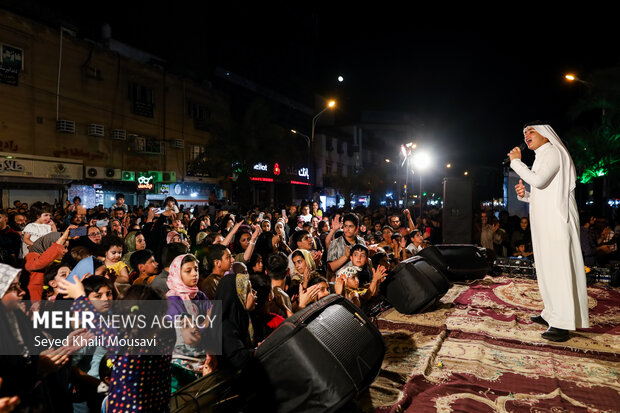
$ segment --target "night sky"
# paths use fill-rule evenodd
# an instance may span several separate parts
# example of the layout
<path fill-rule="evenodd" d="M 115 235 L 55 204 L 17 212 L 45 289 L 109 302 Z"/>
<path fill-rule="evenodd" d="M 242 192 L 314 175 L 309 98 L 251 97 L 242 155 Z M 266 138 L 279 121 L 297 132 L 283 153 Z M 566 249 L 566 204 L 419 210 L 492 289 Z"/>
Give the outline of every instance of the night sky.
<path fill-rule="evenodd" d="M 260 51 L 272 69 L 248 74 L 258 83 L 263 82 L 277 89 L 272 79 L 292 77 L 299 87 L 318 92 L 327 97 L 334 93 L 340 97 L 339 110 L 357 113 L 365 110 L 406 112 L 424 125 L 417 137 L 403 137 L 403 142 L 413 139 L 433 149 L 439 156 L 465 163 L 499 165 L 509 149 L 521 142 L 523 123 L 535 119 L 547 119 L 560 135 L 567 124 L 567 110 L 584 92 L 583 85 L 567 83 L 562 77 L 569 70 L 584 78 L 595 70 L 617 65 L 620 51 L 617 45 L 616 23 L 611 9 L 599 7 L 591 3 L 572 8 L 566 3 L 559 7 L 519 2 L 502 2 L 490 7 L 453 6 L 449 1 L 427 6 L 419 2 L 385 1 L 371 3 L 334 1 L 297 2 L 187 1 L 163 2 L 138 0 L 134 1 L 79 2 L 63 0 L 52 6 L 77 16 L 82 23 L 97 24 L 104 20 L 111 23 L 113 37 L 151 51 L 179 64 L 194 64 L 201 70 L 223 56 L 212 52 L 226 44 L 243 44 Z M 311 58 L 301 64 L 282 52 L 281 42 L 303 37 L 312 38 Z M 215 62 L 243 74 L 243 58 L 228 50 L 228 60 Z M 337 75 L 344 76 L 344 83 L 336 82 Z"/>

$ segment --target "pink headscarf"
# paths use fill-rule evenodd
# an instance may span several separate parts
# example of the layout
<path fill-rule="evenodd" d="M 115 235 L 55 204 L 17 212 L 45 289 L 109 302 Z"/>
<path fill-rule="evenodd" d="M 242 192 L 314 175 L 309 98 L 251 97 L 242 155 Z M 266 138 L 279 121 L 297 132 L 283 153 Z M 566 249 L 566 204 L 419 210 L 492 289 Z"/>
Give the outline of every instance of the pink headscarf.
<path fill-rule="evenodd" d="M 181 267 L 183 259 L 189 254 L 184 254 L 176 257 L 172 262 L 169 268 L 169 275 L 167 279 L 167 285 L 169 289 L 166 295 L 167 297 L 174 296 L 178 296 L 183 300 L 189 300 L 195 297 L 199 289 L 197 286 L 191 287 L 187 286 L 183 281 L 181 275 Z"/>
<path fill-rule="evenodd" d="M 179 236 L 181 235 L 176 231 L 169 231 L 167 234 L 166 238 L 166 242 L 167 244 L 171 243 L 173 238 L 178 235 Z"/>

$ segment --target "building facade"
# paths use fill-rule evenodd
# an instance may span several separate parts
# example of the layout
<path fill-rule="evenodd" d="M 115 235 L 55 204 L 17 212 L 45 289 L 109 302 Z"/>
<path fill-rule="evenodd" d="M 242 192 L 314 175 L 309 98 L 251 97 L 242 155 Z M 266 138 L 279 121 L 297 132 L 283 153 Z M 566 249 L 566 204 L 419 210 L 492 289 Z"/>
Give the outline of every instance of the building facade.
<path fill-rule="evenodd" d="M 169 194 L 188 203 L 199 203 L 225 196 L 219 184 L 218 171 L 209 170 L 207 148 L 216 122 L 226 119 L 227 103 L 225 98 L 207 85 L 167 71 L 162 60 L 108 38 L 98 42 L 77 37 L 77 33 L 61 27 L 53 28 L 0 9 L 0 104 L 2 108 L 0 115 L 0 183 L 3 207 L 15 200 L 26 197 L 48 201 L 63 200 L 71 194 L 83 193 L 85 204 L 101 203 L 108 204 L 115 193 L 124 192 L 129 203 L 138 203 L 150 199 L 158 200 Z M 148 189 L 138 189 L 140 180 L 149 182 Z"/>

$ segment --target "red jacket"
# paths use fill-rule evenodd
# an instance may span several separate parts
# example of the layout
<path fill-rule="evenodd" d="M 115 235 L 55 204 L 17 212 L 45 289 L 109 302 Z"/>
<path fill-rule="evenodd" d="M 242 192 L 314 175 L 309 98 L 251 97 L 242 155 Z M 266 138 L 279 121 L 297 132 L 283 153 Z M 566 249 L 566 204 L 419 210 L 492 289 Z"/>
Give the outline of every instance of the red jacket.
<path fill-rule="evenodd" d="M 46 269 L 63 251 L 63 246 L 54 242 L 44 253 L 40 254 L 35 252 L 28 253 L 25 258 L 25 269 L 30 272 L 30 277 L 28 285 L 28 289 L 30 294 L 30 300 L 34 301 L 41 300 L 43 292 L 44 280 L 44 273 Z"/>

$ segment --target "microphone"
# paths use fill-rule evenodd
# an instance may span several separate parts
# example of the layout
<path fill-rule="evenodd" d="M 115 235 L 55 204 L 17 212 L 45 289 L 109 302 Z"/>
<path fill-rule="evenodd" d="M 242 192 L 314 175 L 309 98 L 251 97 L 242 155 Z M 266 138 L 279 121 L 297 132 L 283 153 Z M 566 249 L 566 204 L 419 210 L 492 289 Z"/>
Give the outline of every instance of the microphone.
<path fill-rule="evenodd" d="M 523 142 L 518 145 L 518 146 L 521 151 L 523 151 L 527 146 L 528 145 L 524 142 Z M 506 165 L 510 164 L 510 157 L 507 157 L 503 160 L 502 165 Z"/>

